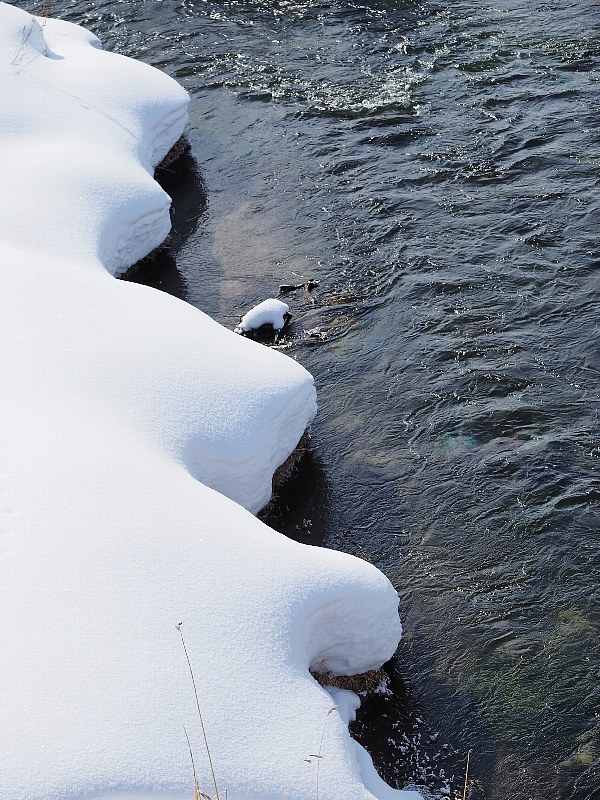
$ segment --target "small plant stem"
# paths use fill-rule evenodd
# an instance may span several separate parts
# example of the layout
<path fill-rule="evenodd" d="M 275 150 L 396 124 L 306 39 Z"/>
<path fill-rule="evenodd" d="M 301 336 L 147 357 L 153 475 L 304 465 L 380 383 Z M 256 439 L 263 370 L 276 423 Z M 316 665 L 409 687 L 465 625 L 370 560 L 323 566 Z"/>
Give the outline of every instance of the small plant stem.
<path fill-rule="evenodd" d="M 198 793 L 200 790 L 199 784 L 198 782 L 193 753 L 188 733 L 184 724 L 183 727 L 185 734 L 188 746 L 193 772 L 195 789 Z"/>
<path fill-rule="evenodd" d="M 319 800 L 319 776 L 320 762 L 323 757 L 322 752 L 323 743 L 325 731 L 330 714 L 335 710 L 336 710 L 334 706 L 328 710 L 323 726 L 317 757 L 316 784 L 316 800 Z"/>
<path fill-rule="evenodd" d="M 207 753 L 212 779 L 216 795 L 215 800 L 219 800 L 220 794 L 218 788 L 210 751 L 207 738 L 199 701 L 198 693 L 195 679 L 189 656 L 181 628 L 181 624 L 176 626 L 181 638 L 182 643 L 188 666 L 191 677 L 194 690 L 198 714 L 203 738 Z"/>
<path fill-rule="evenodd" d="M 466 800 L 467 786 L 470 760 L 470 756 L 472 751 L 470 748 L 467 753 L 466 769 L 464 786 L 463 795 L 463 800 Z"/>
<path fill-rule="evenodd" d="M 11 63 L 12 65 L 16 65 L 17 62 L 23 52 L 28 40 L 32 34 L 36 22 L 33 18 L 27 30 L 27 26 L 24 27 L 23 30 L 24 37 Z"/>
<path fill-rule="evenodd" d="M 288 793 L 290 789 L 302 766 L 303 761 L 297 768 L 293 774 L 288 784 L 280 796 L 276 800 L 284 800 Z"/>

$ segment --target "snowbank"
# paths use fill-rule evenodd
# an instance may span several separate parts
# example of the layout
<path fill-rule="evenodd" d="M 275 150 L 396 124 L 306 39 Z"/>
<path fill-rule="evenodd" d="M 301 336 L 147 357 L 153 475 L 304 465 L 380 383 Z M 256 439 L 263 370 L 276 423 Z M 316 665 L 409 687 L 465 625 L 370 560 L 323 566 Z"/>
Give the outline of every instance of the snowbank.
<path fill-rule="evenodd" d="M 210 790 L 205 753 L 198 732 L 194 698 L 175 623 L 183 621 L 220 789 L 227 789 L 229 800 L 277 799 L 303 800 L 315 790 L 316 767 L 303 759 L 318 750 L 326 718 L 318 789 L 323 800 L 410 797 L 379 786 L 368 757 L 352 742 L 340 714 L 326 714 L 333 701 L 307 672 L 324 661 L 330 671 L 357 672 L 377 666 L 392 654 L 400 634 L 396 593 L 383 575 L 363 560 L 287 541 L 251 515 L 269 499 L 271 473 L 291 452 L 316 410 L 312 378 L 292 360 L 223 329 L 200 312 L 169 296 L 112 278 L 159 244 L 169 230 L 169 200 L 150 176 L 153 168 L 185 129 L 188 97 L 173 81 L 149 67 L 101 50 L 95 37 L 70 23 L 39 20 L 0 2 L 0 162 L 4 183 L 0 206 L 0 237 L 3 391 L 1 396 L 3 460 L 0 481 L 0 637 L 1 733 L 0 800 L 82 800 L 89 797 L 190 800 L 193 785 L 184 727 L 189 731 L 203 787 Z"/>

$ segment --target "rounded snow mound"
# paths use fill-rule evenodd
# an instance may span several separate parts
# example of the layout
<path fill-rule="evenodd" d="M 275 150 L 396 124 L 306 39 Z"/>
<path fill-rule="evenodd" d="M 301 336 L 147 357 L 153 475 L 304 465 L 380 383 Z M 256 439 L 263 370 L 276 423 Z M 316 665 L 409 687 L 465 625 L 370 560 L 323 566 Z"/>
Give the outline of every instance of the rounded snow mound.
<path fill-rule="evenodd" d="M 282 330 L 284 326 L 291 316 L 289 312 L 289 306 L 285 303 L 277 299 L 270 298 L 263 301 L 254 307 L 243 316 L 234 331 L 238 333 L 245 333 L 256 330 L 265 326 L 271 326 L 275 332 Z"/>

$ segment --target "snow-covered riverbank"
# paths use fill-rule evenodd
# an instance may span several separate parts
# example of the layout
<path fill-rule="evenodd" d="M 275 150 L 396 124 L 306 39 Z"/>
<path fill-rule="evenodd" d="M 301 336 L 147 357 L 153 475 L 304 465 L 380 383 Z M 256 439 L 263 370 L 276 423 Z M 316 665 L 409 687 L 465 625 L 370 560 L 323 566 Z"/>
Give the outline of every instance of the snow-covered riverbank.
<path fill-rule="evenodd" d="M 210 791 L 205 751 L 199 735 L 193 694 L 175 623 L 182 622 L 196 678 L 219 787 L 233 800 L 307 798 L 317 790 L 321 799 L 409 798 L 380 782 L 364 752 L 349 738 L 344 710 L 354 696 L 338 697 L 341 711 L 328 715 L 332 699 L 309 675 L 309 666 L 351 674 L 377 667 L 393 653 L 400 635 L 396 593 L 383 575 L 361 559 L 288 541 L 252 516 L 269 500 L 271 475 L 292 451 L 317 410 L 312 377 L 293 360 L 229 332 L 192 307 L 149 288 L 113 279 L 163 241 L 169 230 L 169 199 L 152 178 L 153 168 L 185 130 L 188 96 L 175 82 L 150 67 L 102 50 L 94 36 L 66 22 L 36 19 L 10 5 L 0 4 L 0 154 L 3 182 L 0 246 L 2 269 L 3 458 L 0 496 L 1 686 L 0 800 L 106 797 L 191 798 L 193 783 L 183 723 L 189 732 L 203 787 Z"/>

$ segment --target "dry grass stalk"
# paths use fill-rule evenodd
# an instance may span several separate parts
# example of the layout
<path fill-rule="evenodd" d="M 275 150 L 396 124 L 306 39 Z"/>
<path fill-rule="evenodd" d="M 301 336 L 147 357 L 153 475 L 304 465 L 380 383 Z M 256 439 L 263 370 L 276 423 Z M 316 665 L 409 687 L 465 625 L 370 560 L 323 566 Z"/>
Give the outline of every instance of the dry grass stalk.
<path fill-rule="evenodd" d="M 199 721 L 203 739 L 207 754 L 214 788 L 215 790 L 215 796 L 214 800 L 219 800 L 221 793 L 219 792 L 211 755 L 200 705 L 196 682 L 194 674 L 181 627 L 183 623 L 179 623 L 175 626 L 179 633 L 186 658 L 194 690 Z M 195 767 L 192 754 L 191 746 L 188 737 L 188 744 L 192 761 L 195 785 L 194 792 L 195 797 L 199 796 L 208 800 L 213 800 L 211 797 L 200 790 L 197 781 Z M 226 798 L 226 791 L 224 795 Z"/>
<path fill-rule="evenodd" d="M 35 16 L 45 18 L 40 27 L 44 28 L 47 18 L 52 16 L 52 6 L 51 1 L 47 0 L 39 5 L 34 12 L 31 19 L 31 23 L 23 28 L 23 39 L 11 63 L 13 66 L 17 66 L 21 69 L 27 66 L 38 58 L 40 54 L 36 53 L 26 64 L 22 64 L 22 59 L 25 53 L 27 43 L 36 27 L 39 26 L 35 18 Z"/>
<path fill-rule="evenodd" d="M 23 32 L 24 37 L 11 63 L 13 66 L 17 66 L 21 67 L 20 62 L 24 54 L 27 43 L 33 32 L 37 23 L 36 23 L 35 19 L 32 19 L 30 24 L 24 27 Z"/>
<path fill-rule="evenodd" d="M 276 800 L 285 800 L 293 783 L 297 776 L 301 768 L 303 763 L 312 763 L 309 758 L 305 758 L 301 764 L 299 764 L 297 768 L 291 777 L 289 782 L 283 791 Z"/>
<path fill-rule="evenodd" d="M 182 630 L 182 623 L 178 623 L 175 627 L 179 633 L 194 691 L 196 705 L 200 727 L 208 759 L 215 794 L 213 799 L 200 788 L 191 742 L 185 724 L 183 727 L 188 747 L 194 780 L 193 800 L 221 800 L 221 797 L 227 798 L 227 789 L 222 794 L 219 790 L 199 700 L 199 696 L 194 673 Z M 353 676 L 335 676 L 328 672 L 311 673 L 322 686 L 335 686 L 357 692 L 374 691 L 386 677 L 385 672 L 381 669 Z M 334 705 L 327 712 L 321 733 L 318 752 L 305 757 L 302 763 L 312 763 L 312 759 L 316 759 L 317 763 L 316 776 L 316 800 L 319 800 L 319 784 L 320 762 L 324 759 L 323 750 L 324 737 L 329 717 L 337 709 Z M 288 793 L 302 765 L 301 763 L 292 776 L 289 783 L 277 800 L 283 800 Z"/>
<path fill-rule="evenodd" d="M 316 781 L 316 800 L 319 800 L 319 777 L 320 763 L 324 756 L 322 755 L 323 743 L 326 728 L 329 717 L 336 709 L 335 705 L 329 709 L 326 716 L 323 726 L 320 742 L 318 754 L 311 756 L 317 759 Z"/>
<path fill-rule="evenodd" d="M 194 781 L 194 791 L 193 800 L 198 800 L 200 792 L 199 784 L 198 782 L 193 752 L 187 730 L 183 724 L 183 727 L 186 738 L 193 771 Z"/>
<path fill-rule="evenodd" d="M 284 800 L 288 794 L 291 787 L 301 768 L 303 763 L 313 764 L 313 759 L 317 759 L 316 790 L 317 800 L 319 796 L 319 773 L 320 761 L 324 759 L 322 752 L 325 730 L 330 714 L 337 710 L 337 707 L 333 706 L 327 712 L 321 735 L 319 750 L 317 754 L 311 754 L 303 759 L 302 763 L 297 768 L 283 792 L 278 796 L 277 800 Z"/>
<path fill-rule="evenodd" d="M 470 748 L 467 753 L 466 768 L 465 779 L 463 793 L 463 800 L 466 800 L 467 795 L 468 779 L 469 768 L 470 760 L 470 756 L 472 751 Z"/>

